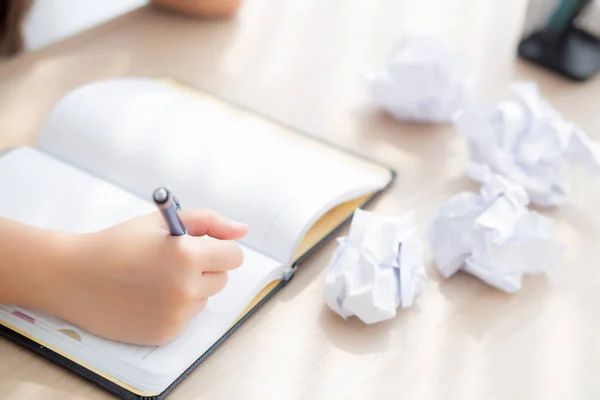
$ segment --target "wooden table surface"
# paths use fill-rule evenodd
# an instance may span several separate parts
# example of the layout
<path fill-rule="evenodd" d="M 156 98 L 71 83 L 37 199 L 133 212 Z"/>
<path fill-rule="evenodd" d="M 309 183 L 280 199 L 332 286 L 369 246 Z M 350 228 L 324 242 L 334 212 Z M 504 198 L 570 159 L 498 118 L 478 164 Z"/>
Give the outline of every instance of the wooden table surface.
<path fill-rule="evenodd" d="M 594 138 L 600 141 L 599 78 L 584 84 L 574 84 L 516 60 L 515 51 L 527 5 L 525 0 L 327 0 L 248 0 L 236 18 L 222 21 L 196 20 L 144 8 L 71 39 L 0 64 L 0 148 L 35 143 L 37 129 L 54 103 L 74 86 L 96 79 L 130 75 L 175 77 L 211 91 L 342 146 L 391 165 L 399 171 L 398 183 L 372 208 L 389 215 L 414 209 L 422 233 L 437 205 L 462 190 L 479 190 L 463 173 L 467 156 L 465 144 L 453 127 L 400 124 L 377 110 L 357 71 L 381 63 L 399 37 L 410 28 L 434 29 L 469 54 L 479 75 L 481 96 L 492 99 L 506 97 L 511 79 L 537 79 L 545 96 L 558 110 L 581 125 Z M 506 295 L 463 273 L 445 281 L 437 272 L 427 252 L 427 267 L 430 279 L 423 297 L 410 309 L 401 311 L 395 319 L 369 327 L 354 318 L 345 322 L 327 309 L 323 300 L 323 273 L 336 244 L 330 242 L 302 267 L 292 284 L 282 291 L 173 392 L 171 399 L 364 399 L 600 399 L 600 208 L 600 180 L 575 172 L 574 191 L 567 204 L 557 210 L 544 212 L 557 220 L 557 236 L 568 248 L 557 267 L 545 276 L 525 279 L 522 292 Z M 0 338 L 0 399 L 105 399 L 111 397 L 97 387 Z"/>

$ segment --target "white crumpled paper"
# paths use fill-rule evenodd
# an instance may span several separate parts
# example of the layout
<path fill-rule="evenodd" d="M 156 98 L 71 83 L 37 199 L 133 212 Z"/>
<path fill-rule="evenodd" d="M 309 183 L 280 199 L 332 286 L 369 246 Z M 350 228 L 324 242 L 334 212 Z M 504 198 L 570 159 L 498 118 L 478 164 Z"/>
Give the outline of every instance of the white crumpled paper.
<path fill-rule="evenodd" d="M 521 280 L 524 275 L 545 273 L 555 263 L 562 253 L 564 247 L 552 239 L 554 221 L 527 208 L 529 201 L 527 194 L 521 186 L 501 176 L 489 173 L 483 179 L 484 183 L 480 195 L 469 192 L 462 192 L 452 197 L 440 207 L 433 219 L 427 234 L 438 269 L 443 276 L 448 278 L 461 269 L 477 277 L 488 284 L 511 294 L 521 289 Z"/>
<path fill-rule="evenodd" d="M 468 170 L 469 175 L 475 180 L 482 181 L 488 168 L 493 172 L 506 176 L 524 187 L 533 203 L 542 206 L 556 206 L 564 202 L 570 190 L 569 164 L 581 163 L 591 174 L 600 174 L 600 145 L 591 141 L 583 131 L 571 122 L 565 120 L 546 102 L 542 99 L 535 83 L 518 82 L 511 87 L 516 99 L 495 104 L 473 105 L 467 108 L 457 122 L 458 128 L 468 141 L 471 161 Z"/>
<path fill-rule="evenodd" d="M 475 83 L 475 79 L 466 57 L 451 48 L 439 38 L 431 34 L 413 33 L 400 42 L 389 57 L 384 67 L 376 71 L 365 74 L 377 103 L 397 119 L 410 121 L 444 123 L 453 122 L 459 114 L 468 95 Z"/>
<path fill-rule="evenodd" d="M 367 324 L 375 323 L 395 317 L 398 306 L 410 307 L 423 291 L 428 278 L 423 263 L 423 242 L 419 236 L 411 214 L 393 218 L 382 216 L 372 212 L 357 209 L 354 215 L 349 235 L 338 239 L 339 246 L 332 259 L 331 264 L 325 276 L 325 302 L 332 310 L 344 318 L 354 315 Z"/>

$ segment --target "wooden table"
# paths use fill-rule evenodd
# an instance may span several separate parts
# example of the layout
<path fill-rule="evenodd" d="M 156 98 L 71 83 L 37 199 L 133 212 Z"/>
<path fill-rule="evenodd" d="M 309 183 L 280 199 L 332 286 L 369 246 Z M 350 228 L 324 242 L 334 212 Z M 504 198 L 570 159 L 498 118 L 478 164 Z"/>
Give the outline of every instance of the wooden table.
<path fill-rule="evenodd" d="M 392 214 L 414 209 L 422 232 L 439 203 L 461 190 L 478 190 L 478 186 L 465 177 L 466 147 L 453 127 L 400 124 L 376 110 L 358 72 L 383 60 L 401 34 L 414 27 L 435 29 L 470 55 L 480 77 L 479 91 L 485 98 L 502 98 L 512 79 L 535 79 L 553 105 L 599 140 L 600 128 L 597 100 L 600 96 L 600 80 L 575 85 L 514 59 L 526 7 L 526 0 L 435 0 L 427 1 L 401 0 L 248 0 L 238 16 L 230 21 L 199 21 L 144 8 L 74 38 L 0 64 L 0 147 L 33 143 L 45 115 L 60 97 L 79 84 L 101 78 L 130 75 L 175 77 L 211 91 L 335 143 L 393 166 L 400 172 L 396 186 L 374 206 L 377 211 Z M 171 399 L 298 399 L 388 398 L 393 399 L 600 399 L 600 210 L 600 182 L 576 172 L 570 202 L 558 210 L 545 213 L 556 218 L 558 237 L 568 248 L 557 267 L 546 276 L 525 279 L 523 291 L 513 295 L 504 294 L 463 273 L 444 281 L 427 255 L 427 266 L 430 280 L 425 293 L 414 308 L 402 311 L 394 320 L 368 327 L 355 319 L 345 322 L 324 307 L 322 277 L 335 243 L 328 243 L 304 266 L 292 283 L 248 322 L 173 393 Z M 92 385 L 5 340 L 0 340 L 0 399 L 104 399 L 110 396 Z"/>

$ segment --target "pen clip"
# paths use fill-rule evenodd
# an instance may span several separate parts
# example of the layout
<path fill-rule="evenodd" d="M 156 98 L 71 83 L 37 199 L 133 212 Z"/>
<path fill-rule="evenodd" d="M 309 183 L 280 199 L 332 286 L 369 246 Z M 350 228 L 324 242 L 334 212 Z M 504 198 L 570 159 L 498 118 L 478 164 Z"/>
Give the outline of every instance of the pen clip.
<path fill-rule="evenodd" d="M 181 211 L 181 207 L 179 202 L 175 196 L 172 196 L 172 200 L 174 204 L 174 206 L 176 210 L 177 211 Z"/>
<path fill-rule="evenodd" d="M 171 199 L 173 203 L 174 208 L 176 213 L 179 213 L 181 210 L 181 206 L 179 202 L 176 197 L 171 194 Z M 179 215 L 177 215 L 177 219 L 184 234 L 187 234 L 187 230 L 184 225 Z"/>
<path fill-rule="evenodd" d="M 171 200 L 174 204 L 176 211 L 181 211 L 181 207 L 179 202 L 175 196 L 174 197 L 173 192 L 170 186 L 166 186 L 165 189 L 170 193 L 171 199 Z"/>

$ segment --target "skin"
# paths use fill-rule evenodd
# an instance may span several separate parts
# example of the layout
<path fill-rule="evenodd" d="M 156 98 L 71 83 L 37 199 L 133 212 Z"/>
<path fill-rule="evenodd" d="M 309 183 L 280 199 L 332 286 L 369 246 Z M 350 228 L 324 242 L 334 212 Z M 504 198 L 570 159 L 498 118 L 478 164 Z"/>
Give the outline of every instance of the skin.
<path fill-rule="evenodd" d="M 185 210 L 180 215 L 189 235 L 178 237 L 171 237 L 166 225 L 158 212 L 139 217 L 102 231 L 86 234 L 71 234 L 45 230 L 0 218 L 0 303 L 39 309 L 60 317 L 90 332 L 109 339 L 141 345 L 162 345 L 175 338 L 206 305 L 209 298 L 222 290 L 227 282 L 227 272 L 239 267 L 243 260 L 243 253 L 236 241 L 247 233 L 247 225 L 230 221 L 210 210 Z"/>
<path fill-rule="evenodd" d="M 168 9 L 193 16 L 206 17 L 227 17 L 236 13 L 242 2 L 242 0 L 152 0 L 152 3 L 163 8 Z"/>

